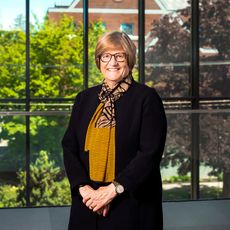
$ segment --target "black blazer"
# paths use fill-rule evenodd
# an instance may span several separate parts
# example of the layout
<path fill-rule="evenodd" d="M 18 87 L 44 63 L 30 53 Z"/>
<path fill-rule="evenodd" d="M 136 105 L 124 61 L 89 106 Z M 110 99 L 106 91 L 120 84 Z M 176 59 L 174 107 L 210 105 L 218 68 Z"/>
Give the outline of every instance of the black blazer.
<path fill-rule="evenodd" d="M 113 207 L 110 211 L 110 218 L 115 218 L 117 222 L 124 221 L 117 217 L 126 216 L 126 222 L 133 222 L 137 219 L 139 224 L 136 223 L 132 226 L 128 224 L 124 229 L 128 230 L 141 229 L 155 229 L 154 226 L 159 230 L 162 228 L 162 216 L 161 203 L 162 189 L 160 171 L 160 163 L 165 143 L 166 133 L 166 119 L 165 114 L 161 100 L 155 90 L 146 86 L 133 81 L 127 92 L 119 99 L 115 103 L 116 122 L 115 139 L 116 146 L 115 147 L 116 154 L 115 165 L 115 180 L 122 184 L 125 188 L 125 193 L 113 201 L 115 204 L 128 199 L 137 205 L 135 209 L 131 204 L 134 215 L 130 215 L 130 220 L 127 220 L 127 214 L 126 209 L 120 207 L 120 211 L 113 215 Z M 101 84 L 100 85 L 87 89 L 78 94 L 74 103 L 69 125 L 62 142 L 64 153 L 64 162 L 67 175 L 70 182 L 73 201 L 71 212 L 75 212 L 73 207 L 77 197 L 78 186 L 82 184 L 89 184 L 95 188 L 99 187 L 101 183 L 92 182 L 89 177 L 88 152 L 84 152 L 84 146 L 87 128 L 92 116 L 100 102 L 98 98 L 98 94 L 101 89 Z M 80 230 L 80 221 L 73 223 L 70 216 L 70 222 L 69 229 L 74 229 L 77 225 Z M 113 229 L 112 226 L 116 229 L 116 224 L 112 223 L 111 225 L 107 225 L 104 229 Z M 142 208 L 145 220 L 139 215 Z M 86 208 L 81 204 L 77 202 L 80 208 Z M 87 227 L 83 225 L 81 229 L 88 229 Z M 145 222 L 146 228 L 143 227 L 143 221 Z M 151 208 L 145 205 L 152 204 Z M 95 228 L 91 225 L 89 229 Z M 73 215 L 76 220 L 76 213 Z"/>

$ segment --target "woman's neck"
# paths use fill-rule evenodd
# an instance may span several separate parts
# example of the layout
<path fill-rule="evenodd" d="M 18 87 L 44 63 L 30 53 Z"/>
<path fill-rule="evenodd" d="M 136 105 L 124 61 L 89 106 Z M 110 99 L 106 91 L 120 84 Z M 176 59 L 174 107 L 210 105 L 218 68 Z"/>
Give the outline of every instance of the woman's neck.
<path fill-rule="evenodd" d="M 105 82 L 109 87 L 110 89 L 114 89 L 117 85 L 119 82 L 120 81 L 109 81 L 105 80 Z"/>

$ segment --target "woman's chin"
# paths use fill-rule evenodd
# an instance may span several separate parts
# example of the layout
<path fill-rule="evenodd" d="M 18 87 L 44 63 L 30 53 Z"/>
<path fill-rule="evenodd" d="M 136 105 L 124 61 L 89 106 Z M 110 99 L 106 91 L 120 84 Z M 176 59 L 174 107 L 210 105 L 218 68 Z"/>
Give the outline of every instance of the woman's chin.
<path fill-rule="evenodd" d="M 104 78 L 109 81 L 113 81 L 117 82 L 121 80 L 122 78 L 122 76 L 121 75 L 110 73 L 112 74 L 106 74 L 108 75 Z"/>

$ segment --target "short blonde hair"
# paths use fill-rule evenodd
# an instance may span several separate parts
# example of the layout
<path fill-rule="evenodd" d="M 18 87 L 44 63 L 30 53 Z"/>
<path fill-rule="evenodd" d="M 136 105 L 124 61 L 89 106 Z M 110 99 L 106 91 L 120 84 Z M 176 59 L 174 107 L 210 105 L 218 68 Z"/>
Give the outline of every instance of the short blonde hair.
<path fill-rule="evenodd" d="M 120 47 L 123 49 L 127 56 L 127 63 L 131 72 L 136 62 L 136 47 L 135 45 L 126 33 L 122 32 L 115 31 L 113 32 L 107 33 L 100 38 L 96 46 L 95 54 L 95 58 L 96 64 L 99 70 L 100 70 L 100 56 L 104 53 L 111 48 L 116 48 Z"/>

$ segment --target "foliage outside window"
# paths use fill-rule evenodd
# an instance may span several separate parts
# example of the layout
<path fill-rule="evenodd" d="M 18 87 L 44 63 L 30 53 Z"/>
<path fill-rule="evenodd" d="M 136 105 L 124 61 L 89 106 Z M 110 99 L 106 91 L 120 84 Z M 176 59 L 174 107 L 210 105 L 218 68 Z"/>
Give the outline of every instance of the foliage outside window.
<path fill-rule="evenodd" d="M 30 46 L 31 54 L 30 71 L 30 85 L 31 97 L 48 98 L 54 98 L 58 97 L 67 98 L 74 98 L 78 92 L 83 89 L 83 25 L 79 23 L 76 27 L 71 17 L 63 16 L 59 23 L 47 20 L 42 24 L 37 23 L 31 27 Z M 70 195 L 68 182 L 63 170 L 62 153 L 60 143 L 69 118 L 60 116 L 30 116 L 30 123 L 31 151 L 31 184 L 30 197 L 31 205 L 62 205 L 70 203 L 69 195 Z M 3 176 L 0 181 L 0 207 L 25 206 L 25 159 L 23 147 L 25 144 L 25 136 L 26 131 L 25 120 L 24 116 L 2 116 L 0 120 L 1 127 L 0 131 L 1 135 L 0 140 L 0 168 Z M 10 31 L 1 31 L 0 55 L 1 63 L 5 64 L 0 66 L 1 87 L 0 88 L 0 98 L 25 98 L 25 32 L 21 30 L 14 30 Z M 94 48 L 98 39 L 102 34 L 104 30 L 101 22 L 89 24 L 89 35 L 91 38 L 89 42 L 89 62 L 94 63 Z M 89 84 L 97 84 L 101 82 L 101 75 L 95 64 L 93 64 L 89 71 L 94 77 Z M 39 110 L 44 111 L 50 109 L 47 103 L 38 103 L 36 104 L 31 104 L 31 110 Z M 14 104 L 5 102 L 0 104 L 2 108 L 9 110 L 14 109 Z M 60 198 L 65 194 L 65 199 Z M 61 109 L 62 104 L 58 105 Z"/>
<path fill-rule="evenodd" d="M 31 53 L 30 74 L 31 79 L 30 88 L 32 98 L 74 98 L 77 93 L 83 89 L 83 27 L 81 23 L 74 23 L 71 17 L 64 16 L 58 23 L 46 20 L 43 24 L 37 23 L 31 26 L 30 45 Z M 162 97 L 189 97 L 190 89 L 189 81 L 190 41 L 191 32 L 190 23 L 190 8 L 178 11 L 177 17 L 171 14 L 165 15 L 159 20 L 154 22 L 150 35 L 156 41 L 154 45 L 146 46 L 146 84 L 155 87 Z M 31 150 L 32 154 L 30 167 L 31 173 L 31 204 L 35 206 L 44 205 L 62 205 L 70 203 L 70 194 L 67 180 L 64 174 L 60 142 L 68 121 L 68 117 L 58 116 L 30 116 L 30 122 Z M 229 18 L 230 6 L 227 0 L 214 1 L 202 0 L 200 4 L 200 41 L 201 49 L 200 56 L 202 64 L 200 70 L 200 96 L 229 96 L 230 66 L 224 63 L 228 62 L 230 57 L 229 42 L 230 33 Z M 209 167 L 208 178 L 200 181 L 202 198 L 230 198 L 230 157 L 229 134 L 230 120 L 229 113 L 221 114 L 200 114 L 200 162 L 202 167 Z M 2 116 L 0 120 L 0 172 L 14 171 L 16 175 L 13 179 L 1 178 L 0 183 L 0 207 L 6 207 L 25 206 L 25 159 L 23 147 L 25 142 L 25 118 L 21 116 Z M 163 177 L 164 186 L 169 186 L 164 191 L 164 200 L 190 199 L 191 163 L 191 114 L 168 114 L 168 133 L 167 142 L 161 166 L 162 170 L 176 167 L 176 172 L 168 177 Z M 22 16 L 16 18 L 17 30 L 6 31 L 0 30 L 0 64 L 0 98 L 8 98 L 21 99 L 25 98 L 25 34 Z M 89 24 L 89 75 L 94 77 L 89 79 L 89 85 L 93 86 L 101 82 L 101 75 L 97 69 L 94 60 L 94 48 L 97 40 L 104 33 L 105 29 L 102 22 Z M 44 111 L 48 109 L 47 103 L 31 104 L 31 110 L 39 110 Z M 121 25 L 121 30 L 131 35 L 133 34 L 133 25 L 125 23 Z M 14 110 L 12 103 L 0 103 L 2 109 Z M 218 50 L 214 55 L 205 55 L 204 49 L 209 51 Z M 208 182 L 221 183 L 221 187 L 213 186 L 207 186 Z M 183 17 L 183 24 L 177 23 Z M 215 106 L 210 106 L 208 110 L 213 110 Z M 179 186 L 171 189 L 172 185 Z"/>
<path fill-rule="evenodd" d="M 191 8 L 179 10 L 176 15 L 175 13 L 165 15 L 159 20 L 154 21 L 150 36 L 154 42 L 147 47 L 146 58 L 146 84 L 155 87 L 162 97 L 176 97 L 179 101 L 183 97 L 189 97 L 191 88 L 189 81 L 190 76 L 191 44 Z M 200 80 L 199 84 L 201 97 L 229 97 L 230 79 L 230 67 L 229 63 L 230 57 L 229 41 L 230 33 L 230 23 L 229 18 L 230 6 L 227 0 L 216 1 L 202 0 L 200 3 L 200 24 L 199 28 L 200 34 Z M 213 198 L 230 197 L 230 158 L 229 133 L 230 121 L 229 112 L 214 114 L 204 114 L 200 113 L 199 117 L 200 147 L 200 159 L 201 169 L 205 167 L 209 169 L 207 175 L 210 181 L 200 178 L 200 190 L 201 198 Z M 178 176 L 187 176 L 191 171 L 191 118 L 186 115 L 178 115 L 171 119 L 172 115 L 168 115 L 168 135 L 166 148 L 161 168 L 176 167 Z M 219 105 L 212 102 L 212 99 L 207 99 L 206 105 L 199 105 L 211 112 L 220 108 L 229 108 L 229 103 L 220 100 Z M 179 184 L 180 189 L 175 189 L 179 197 L 189 199 L 190 191 L 189 186 L 184 185 L 184 193 L 183 190 L 183 184 Z M 170 191 L 166 191 L 166 197 L 172 198 Z M 189 194 L 186 197 L 180 196 L 182 194 Z M 187 179 L 187 184 L 191 181 Z"/>

